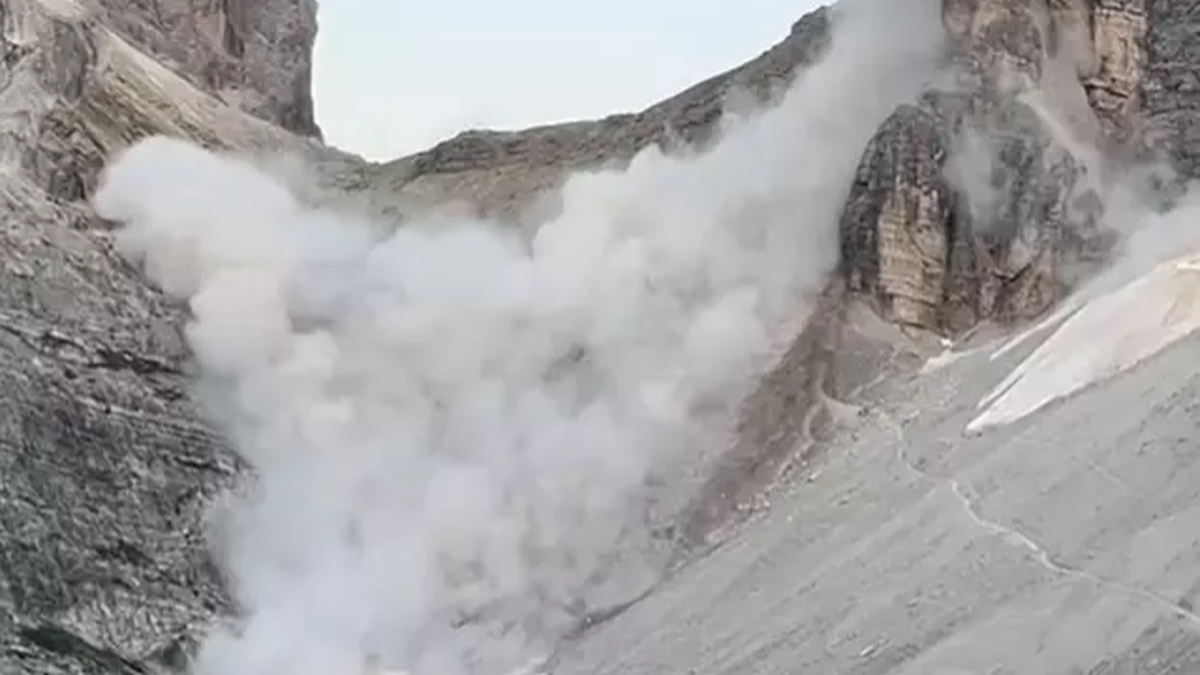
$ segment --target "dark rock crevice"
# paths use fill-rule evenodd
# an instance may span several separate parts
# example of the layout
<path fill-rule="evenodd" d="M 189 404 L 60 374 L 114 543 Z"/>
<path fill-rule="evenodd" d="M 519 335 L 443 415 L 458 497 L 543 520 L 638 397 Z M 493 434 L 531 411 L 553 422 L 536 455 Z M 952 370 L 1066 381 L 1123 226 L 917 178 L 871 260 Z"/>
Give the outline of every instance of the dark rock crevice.
<path fill-rule="evenodd" d="M 55 624 L 41 624 L 36 626 L 19 629 L 19 636 L 30 645 L 71 663 L 78 664 L 90 672 L 109 673 L 116 675 L 153 675 L 154 671 L 141 662 L 129 659 L 110 649 L 97 646 L 68 630 Z"/>

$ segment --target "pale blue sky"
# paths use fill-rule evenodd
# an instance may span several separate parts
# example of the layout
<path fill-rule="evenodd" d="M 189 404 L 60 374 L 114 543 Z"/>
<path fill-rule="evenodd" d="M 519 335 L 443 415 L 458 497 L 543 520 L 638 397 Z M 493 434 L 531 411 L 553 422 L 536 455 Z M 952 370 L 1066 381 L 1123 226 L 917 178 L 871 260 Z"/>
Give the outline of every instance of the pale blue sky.
<path fill-rule="evenodd" d="M 330 143 L 376 160 L 417 151 L 466 127 L 511 128 L 636 110 L 760 53 L 785 36 L 792 22 L 822 2 L 814 0 L 322 0 L 314 77 L 317 117 Z"/>

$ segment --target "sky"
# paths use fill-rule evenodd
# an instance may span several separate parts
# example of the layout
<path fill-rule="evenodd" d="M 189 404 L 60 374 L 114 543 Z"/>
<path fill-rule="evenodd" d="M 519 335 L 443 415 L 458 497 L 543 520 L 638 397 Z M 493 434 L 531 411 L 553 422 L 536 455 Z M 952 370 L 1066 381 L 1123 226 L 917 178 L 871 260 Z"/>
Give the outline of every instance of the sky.
<path fill-rule="evenodd" d="M 328 143 L 378 161 L 418 151 L 467 128 L 509 129 L 638 110 L 710 76 L 752 58 L 784 38 L 794 20 L 823 3 L 816 0 L 566 0 L 439 0 L 321 0 L 314 70 L 314 93 L 317 117 Z"/>

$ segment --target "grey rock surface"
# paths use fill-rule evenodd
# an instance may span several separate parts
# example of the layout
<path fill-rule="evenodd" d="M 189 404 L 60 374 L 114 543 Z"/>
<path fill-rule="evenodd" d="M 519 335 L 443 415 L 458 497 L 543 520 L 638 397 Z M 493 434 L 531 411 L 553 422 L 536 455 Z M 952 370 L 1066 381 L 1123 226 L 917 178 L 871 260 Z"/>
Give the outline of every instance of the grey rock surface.
<path fill-rule="evenodd" d="M 1200 47 L 1194 37 L 1200 23 L 1191 4 L 1155 0 L 1127 1 L 1122 3 L 1129 6 L 1131 24 L 1137 27 L 1139 17 L 1144 26 L 1144 50 L 1132 52 L 1128 60 L 1133 65 L 1141 65 L 1141 71 L 1129 78 L 1140 107 L 1140 114 L 1144 119 L 1141 133 L 1150 147 L 1160 154 L 1169 157 L 1183 175 L 1191 177 L 1200 176 L 1200 134 L 1194 122 L 1196 111 L 1200 106 Z"/>
<path fill-rule="evenodd" d="M 80 1 L 3 0 L 0 5 L 5 58 L 0 73 L 0 301 L 0 641 L 0 674 L 142 674 L 177 665 L 212 620 L 233 611 L 209 553 L 204 519 L 215 497 L 231 485 L 240 468 L 191 400 L 186 351 L 180 332 L 185 312 L 154 290 L 114 249 L 111 230 L 83 202 L 107 156 L 145 134 L 167 133 L 218 148 L 319 153 L 333 163 L 352 161 L 229 106 L 181 78 L 110 28 L 99 10 Z"/>
<path fill-rule="evenodd" d="M 1067 292 L 1082 271 L 1102 257 L 1112 240 L 1101 226 L 1104 208 L 1100 196 L 1132 161 L 1165 160 L 1184 180 L 1199 175 L 1195 125 L 1197 62 L 1193 55 L 1196 20 L 1190 4 L 1131 0 L 1085 0 L 1057 2 L 976 2 L 945 0 L 942 13 L 958 78 L 928 92 L 916 105 L 899 109 L 866 150 L 842 219 L 843 272 L 852 290 L 873 297 L 880 311 L 896 321 L 950 333 L 966 330 L 985 320 L 1020 321 L 1043 312 Z M 965 184 L 955 163 L 975 163 L 976 185 Z M 984 139 L 984 147 L 963 147 L 973 134 Z"/>
<path fill-rule="evenodd" d="M 102 0 L 106 23 L 141 49 L 160 60 L 196 86 L 257 117 L 304 136 L 320 137 L 311 92 L 313 47 L 317 31 L 317 0 Z"/>

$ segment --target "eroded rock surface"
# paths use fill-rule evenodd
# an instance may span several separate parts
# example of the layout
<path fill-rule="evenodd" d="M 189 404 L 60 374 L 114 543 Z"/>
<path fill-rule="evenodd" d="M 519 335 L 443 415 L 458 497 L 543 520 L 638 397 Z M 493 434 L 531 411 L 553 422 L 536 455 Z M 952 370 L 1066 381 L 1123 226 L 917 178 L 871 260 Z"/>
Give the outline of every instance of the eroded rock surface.
<path fill-rule="evenodd" d="M 1019 321 L 1038 315 L 1059 299 L 1112 242 L 1102 226 L 1104 184 L 1131 159 L 1166 158 L 1184 179 L 1200 172 L 1195 126 L 1186 121 L 1197 109 L 1197 65 L 1192 53 L 1196 20 L 1182 4 L 1133 0 L 1014 0 L 1005 2 L 947 0 L 943 3 L 945 24 L 957 77 L 896 112 L 866 149 L 841 222 L 843 272 L 852 290 L 873 297 L 883 315 L 900 322 L 953 334 L 986 320 Z"/>
<path fill-rule="evenodd" d="M 204 519 L 214 497 L 230 485 L 240 467 L 191 402 L 186 350 L 179 333 L 185 313 L 154 290 L 114 250 L 110 230 L 83 203 L 108 155 L 147 134 L 166 133 L 218 148 L 293 150 L 303 153 L 321 152 L 339 162 L 341 156 L 242 112 L 189 83 L 113 30 L 93 6 L 68 0 L 3 0 L 0 5 L 4 59 L 0 69 L 0 374 L 0 644 L 0 673 L 147 673 L 178 660 L 214 617 L 232 611 L 220 579 L 208 556 Z"/>
<path fill-rule="evenodd" d="M 1137 4 L 1145 13 L 1144 68 L 1137 80 L 1141 108 L 1142 130 L 1148 144 L 1161 154 L 1170 158 L 1181 173 L 1189 177 L 1200 177 L 1200 127 L 1195 122 L 1200 106 L 1200 43 L 1195 37 L 1200 28 L 1200 17 L 1193 3 L 1162 0 L 1145 0 Z"/>
<path fill-rule="evenodd" d="M 233 106 L 302 136 L 320 136 L 311 95 L 312 52 L 317 30 L 317 0 L 101 0 L 106 10 L 106 22 L 131 42 L 159 59 L 198 87 L 215 94 Z"/>

